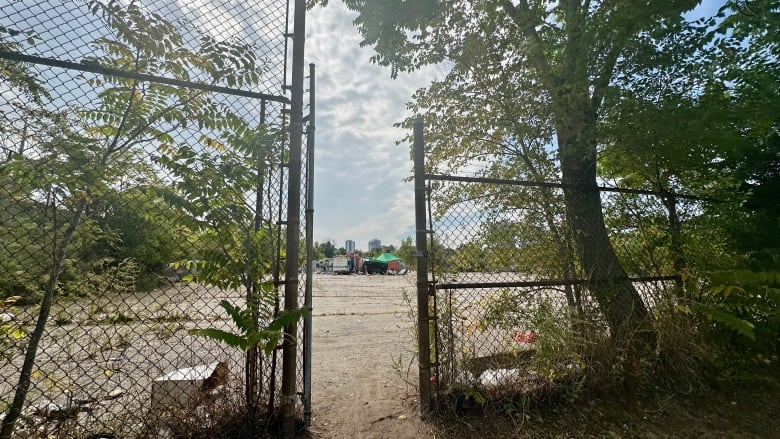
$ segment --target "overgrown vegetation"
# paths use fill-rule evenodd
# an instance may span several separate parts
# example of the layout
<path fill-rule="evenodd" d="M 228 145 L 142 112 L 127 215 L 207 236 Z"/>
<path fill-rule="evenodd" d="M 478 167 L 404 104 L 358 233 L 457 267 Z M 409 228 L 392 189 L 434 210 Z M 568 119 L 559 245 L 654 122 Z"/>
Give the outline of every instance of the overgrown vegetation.
<path fill-rule="evenodd" d="M 24 405 L 38 349 L 53 305 L 67 296 L 96 299 L 129 296 L 179 279 L 247 293 L 246 319 L 234 322 L 251 335 L 263 333 L 270 351 L 280 339 L 279 327 L 300 315 L 274 320 L 278 305 L 275 288 L 267 288 L 280 228 L 263 209 L 265 198 L 271 194 L 272 163 L 278 157 L 281 132 L 263 120 L 252 125 L 219 97 L 207 91 L 109 75 L 81 74 L 72 85 L 98 97 L 87 106 L 62 105 L 28 65 L 0 59 L 0 73 L 13 98 L 0 104 L 2 144 L 0 163 L 0 295 L 5 307 L 38 304 L 35 328 L 29 335 L 11 320 L 3 322 L 1 339 L 3 355 L 25 350 L 13 401 L 9 401 L 0 437 L 10 437 Z M 266 67 L 253 45 L 236 40 L 219 40 L 185 20 L 173 22 L 147 10 L 140 2 L 96 1 L 87 2 L 94 19 L 103 21 L 111 33 L 95 39 L 83 64 L 218 86 L 257 86 Z M 37 42 L 35 33 L 0 26 L 0 49 L 17 52 Z M 135 313 L 116 310 L 112 312 L 89 312 L 92 323 L 98 325 L 123 325 L 140 319 Z M 127 348 L 130 334 L 125 332 L 98 344 L 104 350 Z M 247 407 L 252 412 L 259 393 L 256 376 L 247 377 Z M 54 325 L 66 326 L 72 323 L 70 315 L 60 314 L 53 318 Z M 181 328 L 170 325 L 157 330 L 162 339 Z M 258 368 L 257 349 L 246 348 L 252 357 L 246 361 Z M 184 134 L 193 128 L 198 131 L 195 140 Z M 250 337 L 255 346 L 261 340 Z"/>
<path fill-rule="evenodd" d="M 418 91 L 408 107 L 425 119 L 426 163 L 430 174 L 457 175 L 461 173 L 497 180 L 522 180 L 522 185 L 433 181 L 431 192 L 435 220 L 441 231 L 428 242 L 435 269 L 465 277 L 471 272 L 514 273 L 530 280 L 562 279 L 561 288 L 534 291 L 518 288 L 468 301 L 457 294 L 440 317 L 445 323 L 454 316 L 456 328 L 444 335 L 443 357 L 463 355 L 458 345 L 471 331 L 484 337 L 502 331 L 530 329 L 539 333 L 532 362 L 513 365 L 544 379 L 528 396 L 535 402 L 586 399 L 609 389 L 631 389 L 639 394 L 690 386 L 699 390 L 726 376 L 737 379 L 756 371 L 778 368 L 778 285 L 780 212 L 774 194 L 780 182 L 780 63 L 780 3 L 731 0 L 701 12 L 698 1 L 610 2 L 499 1 L 473 2 L 369 2 L 345 0 L 359 15 L 355 21 L 365 44 L 375 49 L 371 62 L 390 67 L 392 76 L 439 62 L 451 67 L 447 76 Z M 487 391 L 467 382 L 477 377 L 449 376 L 469 399 L 482 399 Z M 676 280 L 631 283 L 629 277 L 678 275 Z M 634 192 L 597 192 L 596 184 L 617 186 Z M 476 308 L 483 321 L 470 322 Z M 412 117 L 400 124 L 411 129 Z"/>
<path fill-rule="evenodd" d="M 478 406 L 497 407 L 515 421 L 531 422 L 546 401 L 574 404 L 602 397 L 615 401 L 634 395 L 656 397 L 683 391 L 718 391 L 753 375 L 774 377 L 780 351 L 780 210 L 776 199 L 780 188 L 780 2 L 727 0 L 719 11 L 700 18 L 687 15 L 699 1 L 597 2 L 526 0 L 451 1 L 421 0 L 413 2 L 344 0 L 359 15 L 355 23 L 376 54 L 371 61 L 391 67 L 391 75 L 444 61 L 450 73 L 415 94 L 409 108 L 426 116 L 429 171 L 442 174 L 476 170 L 482 178 L 524 180 L 525 186 L 434 184 L 433 214 L 437 219 L 473 215 L 479 222 L 470 238 L 450 245 L 443 233 L 428 241 L 432 265 L 442 273 L 512 272 L 536 279 L 572 280 L 531 305 L 512 288 L 477 303 L 455 303 L 441 317 L 462 319 L 462 310 L 478 308 L 480 320 L 466 330 L 534 331 L 533 356 L 518 353 L 495 359 L 528 372 L 524 386 L 512 396 L 474 385 L 474 377 L 451 375 L 453 392 Z M 279 127 L 248 122 L 208 92 L 106 75 L 81 75 L 79 87 L 99 97 L 91 107 L 61 105 L 31 66 L 2 58 L 0 68 L 5 94 L 15 97 L 0 104 L 0 312 L 0 356 L 25 351 L 25 361 L 0 434 L 9 437 L 26 398 L 39 343 L 54 303 L 65 296 L 93 298 L 128 295 L 180 279 L 245 292 L 246 307 L 221 303 L 238 332 L 201 328 L 194 331 L 248 351 L 245 383 L 256 383 L 260 348 L 270 353 L 280 342 L 281 328 L 302 313 L 276 314 L 279 304 L 270 283 L 271 261 L 280 254 L 280 225 L 261 208 L 269 194 L 272 159 L 281 156 Z M 111 35 L 94 40 L 86 64 L 220 85 L 256 86 L 264 67 L 250 43 L 218 40 L 185 22 L 171 22 L 140 7 L 137 2 L 90 1 L 90 11 L 111 29 Z M 0 26 L 0 49 L 17 52 L 40 43 L 34 31 Z M 89 316 L 96 325 L 118 325 L 140 319 L 136 314 L 95 309 Z M 35 328 L 29 333 L 13 318 L 17 308 L 34 304 L 38 313 Z M 104 352 L 128 346 L 131 334 L 117 330 L 96 344 Z M 678 279 L 638 286 L 629 276 L 676 275 Z M 595 185 L 606 182 L 642 193 L 600 194 Z M 247 386 L 243 408 L 255 416 L 258 389 Z M 153 330 L 163 339 L 184 328 L 167 324 Z M 398 251 L 411 267 L 413 248 L 408 238 Z M 200 137 L 191 142 L 175 133 L 196 127 Z M 604 429 L 616 435 L 631 433 L 609 421 Z M 317 248 L 326 257 L 338 251 L 330 242 Z M 67 327 L 72 317 L 61 313 L 52 323 Z M 179 321 L 182 316 L 152 319 L 159 325 Z M 530 189 L 533 182 L 565 185 Z M 198 43 L 185 45 L 185 34 Z"/>

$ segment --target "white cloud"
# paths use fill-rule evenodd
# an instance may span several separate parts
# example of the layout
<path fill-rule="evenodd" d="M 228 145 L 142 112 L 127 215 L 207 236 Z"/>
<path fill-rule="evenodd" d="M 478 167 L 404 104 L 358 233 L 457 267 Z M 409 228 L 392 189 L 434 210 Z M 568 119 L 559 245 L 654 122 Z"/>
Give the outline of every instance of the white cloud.
<path fill-rule="evenodd" d="M 352 23 L 356 15 L 339 2 L 330 2 L 329 7 L 313 9 L 307 15 L 306 62 L 316 63 L 316 100 L 315 199 L 315 241 L 333 239 L 336 246 L 341 248 L 348 239 L 356 241 L 356 248 L 366 250 L 370 239 L 379 238 L 384 244 L 397 244 L 414 229 L 414 193 L 412 184 L 403 182 L 411 173 L 408 144 L 395 144 L 405 133 L 392 125 L 408 116 L 406 104 L 415 90 L 428 84 L 437 70 L 432 68 L 410 75 L 399 75 L 399 79 L 392 80 L 388 69 L 369 64 L 372 49 L 359 47 L 360 35 Z"/>

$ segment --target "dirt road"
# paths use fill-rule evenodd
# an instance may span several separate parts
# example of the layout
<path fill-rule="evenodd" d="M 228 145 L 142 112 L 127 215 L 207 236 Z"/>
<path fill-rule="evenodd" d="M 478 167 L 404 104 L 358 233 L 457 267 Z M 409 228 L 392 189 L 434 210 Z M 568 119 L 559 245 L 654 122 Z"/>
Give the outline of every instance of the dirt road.
<path fill-rule="evenodd" d="M 414 324 L 405 295 L 415 298 L 414 275 L 399 276 L 315 275 L 314 284 L 312 383 L 313 419 L 310 433 L 313 438 L 405 438 L 430 437 L 429 428 L 419 420 L 415 390 L 406 383 L 417 380 L 417 363 L 414 357 Z"/>

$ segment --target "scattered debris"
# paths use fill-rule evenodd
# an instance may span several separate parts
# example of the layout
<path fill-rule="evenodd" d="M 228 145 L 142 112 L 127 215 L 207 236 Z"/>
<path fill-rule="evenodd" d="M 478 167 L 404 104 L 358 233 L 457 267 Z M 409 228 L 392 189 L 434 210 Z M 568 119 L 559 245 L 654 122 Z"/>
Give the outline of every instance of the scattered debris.
<path fill-rule="evenodd" d="M 61 421 L 74 418 L 81 412 L 91 412 L 92 408 L 85 405 L 80 405 L 73 402 L 67 404 L 59 403 L 49 400 L 44 400 L 37 404 L 28 407 L 25 414 L 28 418 L 34 416 L 46 421 Z"/>
<path fill-rule="evenodd" d="M 228 370 L 225 362 L 214 362 L 214 363 L 199 365 L 175 370 L 153 379 L 151 394 L 151 404 L 153 409 L 162 406 L 170 406 L 187 407 L 193 402 L 208 394 L 208 392 L 225 384 L 228 374 Z"/>
<path fill-rule="evenodd" d="M 120 388 L 116 388 L 110 392 L 105 396 L 103 398 L 104 401 L 112 400 L 116 399 L 124 395 L 125 392 L 126 391 Z"/>

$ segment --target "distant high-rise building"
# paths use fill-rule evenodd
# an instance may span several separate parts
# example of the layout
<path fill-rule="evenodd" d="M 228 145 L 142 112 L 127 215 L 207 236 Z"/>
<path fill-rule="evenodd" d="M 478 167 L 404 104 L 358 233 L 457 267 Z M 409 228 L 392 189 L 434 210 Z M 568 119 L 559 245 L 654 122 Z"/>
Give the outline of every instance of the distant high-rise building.
<path fill-rule="evenodd" d="M 355 241 L 353 240 L 347 240 L 345 243 L 346 252 L 349 253 L 354 253 L 355 251 Z"/>
<path fill-rule="evenodd" d="M 376 249 L 381 248 L 381 241 L 378 239 L 373 239 L 369 241 L 368 246 L 368 251 L 370 252 Z"/>

